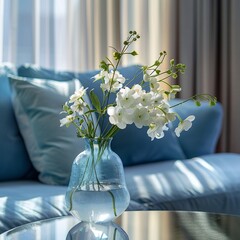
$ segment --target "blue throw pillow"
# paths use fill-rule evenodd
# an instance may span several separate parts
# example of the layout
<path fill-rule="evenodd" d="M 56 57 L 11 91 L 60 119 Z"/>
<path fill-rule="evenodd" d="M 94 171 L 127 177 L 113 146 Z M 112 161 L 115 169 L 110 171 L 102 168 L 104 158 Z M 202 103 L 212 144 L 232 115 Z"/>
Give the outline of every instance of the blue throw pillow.
<path fill-rule="evenodd" d="M 112 148 L 122 159 L 124 166 L 147 163 L 151 162 L 178 159 L 185 159 L 185 155 L 182 150 L 177 138 L 171 130 L 166 133 L 164 138 L 152 141 L 147 135 L 145 128 L 139 129 L 132 125 L 117 133 L 112 142 Z M 99 81 L 93 82 L 92 77 L 100 71 L 91 71 L 80 73 L 59 71 L 55 71 L 28 64 L 23 66 L 19 67 L 18 72 L 19 76 L 55 79 L 62 81 L 72 78 L 78 78 L 84 87 L 88 87 L 88 91 L 94 88 L 96 95 L 98 95 L 99 99 L 102 99 L 102 91 L 99 86 Z M 128 80 L 132 80 L 130 86 L 142 80 L 142 75 L 139 66 L 134 65 L 134 66 L 123 67 L 119 68 L 119 72 Z M 113 95 L 109 101 L 114 102 Z"/>
<path fill-rule="evenodd" d="M 220 103 L 215 106 L 210 107 L 208 103 L 203 102 L 201 106 L 197 107 L 193 101 L 189 101 L 174 108 L 173 109 L 184 119 L 190 115 L 194 115 L 196 117 L 190 130 L 182 132 L 179 138 L 179 142 L 187 158 L 190 158 L 214 153 L 216 146 L 218 140 L 221 132 L 223 113 L 222 107 Z M 172 106 L 181 102 L 183 100 L 175 99 L 170 102 Z M 178 123 L 176 120 L 173 124 L 173 131 L 177 127 Z"/>
<path fill-rule="evenodd" d="M 21 135 L 19 131 L 13 110 L 11 99 L 11 93 L 10 89 L 7 74 L 16 74 L 13 66 L 9 64 L 0 64 L 0 109 L 1 113 L 0 122 L 0 155 L 1 153 L 0 162 L 0 181 L 4 181 L 22 179 L 27 177 L 33 169 L 32 165 L 29 158 L 26 148 Z"/>
<path fill-rule="evenodd" d="M 69 96 L 75 92 L 81 85 L 78 79 L 60 82 L 53 80 L 23 78 L 15 76 L 8 76 L 12 91 L 12 99 L 15 113 L 20 130 L 25 142 L 32 163 L 39 173 L 39 180 L 46 184 L 61 185 L 67 185 L 69 180 L 73 160 L 84 148 L 84 140 L 76 137 L 76 129 L 72 126 L 68 128 L 64 127 L 60 128 L 60 124 L 59 120 L 64 117 L 59 114 L 62 110 L 62 105 L 68 100 Z"/>

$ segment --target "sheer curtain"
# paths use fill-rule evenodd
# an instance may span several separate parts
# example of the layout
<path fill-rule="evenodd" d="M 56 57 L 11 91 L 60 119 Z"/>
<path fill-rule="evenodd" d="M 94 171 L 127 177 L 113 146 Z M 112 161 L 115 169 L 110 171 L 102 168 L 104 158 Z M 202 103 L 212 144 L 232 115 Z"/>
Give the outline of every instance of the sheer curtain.
<path fill-rule="evenodd" d="M 153 0 L 149 1 L 143 0 L 75 0 L 0 0 L 2 6 L 0 11 L 0 22 L 3 36 L 1 44 L 2 50 L 0 57 L 0 61 L 9 61 L 18 65 L 26 62 L 35 63 L 43 66 L 58 69 L 79 70 L 93 69 L 98 68 L 99 62 L 112 52 L 110 46 L 120 48 L 123 41 L 126 37 L 129 30 L 136 30 L 142 36 L 140 41 L 135 45 L 135 49 L 141 54 L 133 59 L 127 57 L 123 62 L 124 65 L 135 63 L 146 64 L 156 59 L 160 51 L 167 49 L 169 45 L 169 40 L 167 34 L 162 38 L 163 31 L 167 33 L 168 25 L 168 13 L 169 5 L 168 0 Z"/>
<path fill-rule="evenodd" d="M 216 95 L 224 107 L 224 121 L 222 134 L 218 150 L 223 151 L 240 152 L 240 144 L 238 139 L 240 135 L 240 129 L 237 125 L 240 121 L 239 95 L 240 85 L 238 70 L 240 51 L 240 30 L 239 26 L 240 18 L 240 1 L 235 0 L 130 0 L 6 0 L 0 0 L 0 61 L 8 61 L 18 65 L 28 62 L 59 70 L 68 70 L 81 71 L 98 68 L 99 62 L 112 52 L 109 46 L 120 47 L 129 30 L 135 30 L 142 36 L 133 48 L 140 54 L 133 58 L 125 58 L 122 64 L 127 65 L 135 63 L 144 64 L 150 64 L 157 58 L 160 51 L 164 50 L 168 51 L 168 60 L 174 58 L 180 62 L 187 63 L 187 72 L 180 80 L 183 90 L 181 97 L 186 98 L 195 93 L 210 93 Z"/>

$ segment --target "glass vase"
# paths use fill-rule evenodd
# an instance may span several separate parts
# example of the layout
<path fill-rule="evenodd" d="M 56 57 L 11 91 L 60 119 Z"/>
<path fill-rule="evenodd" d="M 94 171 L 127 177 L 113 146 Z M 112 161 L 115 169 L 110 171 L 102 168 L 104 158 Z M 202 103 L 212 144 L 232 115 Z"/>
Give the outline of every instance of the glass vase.
<path fill-rule="evenodd" d="M 85 150 L 78 155 L 73 162 L 71 175 L 69 184 L 65 198 L 67 207 L 71 214 L 81 221 L 98 223 L 99 222 L 107 222 L 112 220 L 121 215 L 128 207 L 130 200 L 129 193 L 126 186 L 123 166 L 120 157 L 111 150 L 111 139 L 85 139 Z"/>

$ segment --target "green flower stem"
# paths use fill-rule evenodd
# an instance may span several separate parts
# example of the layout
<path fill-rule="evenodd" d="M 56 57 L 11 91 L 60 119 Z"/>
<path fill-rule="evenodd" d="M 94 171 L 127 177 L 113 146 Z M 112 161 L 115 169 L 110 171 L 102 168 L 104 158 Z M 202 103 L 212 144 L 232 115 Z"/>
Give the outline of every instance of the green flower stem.
<path fill-rule="evenodd" d="M 84 172 L 84 173 L 81 179 L 78 184 L 70 193 L 70 204 L 69 211 L 73 210 L 72 209 L 72 201 L 73 195 L 77 189 L 83 185 L 84 180 L 86 172 L 88 167 L 89 161 L 91 159 L 88 159 Z"/>
<path fill-rule="evenodd" d="M 115 198 L 112 192 L 110 191 L 108 191 L 112 198 L 112 203 L 113 207 L 114 215 L 117 216 L 117 213 L 115 203 Z"/>
<path fill-rule="evenodd" d="M 195 101 L 196 103 L 197 99 L 204 100 L 211 102 L 216 103 L 216 99 L 215 97 L 208 94 L 197 94 L 181 102 L 174 105 L 170 106 L 170 108 L 174 108 L 175 107 L 183 104 L 191 100 Z"/>
<path fill-rule="evenodd" d="M 117 51 L 117 52 L 119 56 L 118 58 L 115 67 L 114 64 L 110 61 L 108 60 L 113 67 L 113 74 L 112 79 L 114 79 L 115 74 L 117 70 L 123 55 L 127 53 L 126 52 L 129 46 L 135 41 L 134 38 L 135 33 L 131 33 L 128 37 L 126 41 L 127 44 L 125 44 L 120 52 Z M 110 88 L 106 95 L 105 94 L 104 99 L 102 107 L 103 108 L 109 104 L 109 100 L 111 92 L 112 87 L 113 85 L 113 81 L 110 85 Z M 99 116 L 99 119 L 102 118 L 101 128 L 103 127 L 105 119 L 105 117 L 103 117 L 103 113 L 102 112 Z M 99 121 L 98 122 L 99 124 Z"/>
<path fill-rule="evenodd" d="M 74 188 L 70 193 L 70 199 L 69 203 L 70 201 L 70 206 L 68 210 L 71 211 L 72 209 L 72 200 L 73 194 L 76 190 L 76 188 Z"/>
<path fill-rule="evenodd" d="M 94 123 L 93 112 L 90 112 L 91 121 Z M 93 136 L 97 135 L 96 134 L 96 131 L 97 129 L 92 132 L 94 133 Z M 87 105 L 88 110 L 91 111 L 91 107 L 90 109 L 89 105 Z"/>
<path fill-rule="evenodd" d="M 112 125 L 112 126 L 105 136 L 103 137 L 106 138 L 110 138 L 116 134 L 119 130 L 119 129 L 116 125 Z"/>
<path fill-rule="evenodd" d="M 113 240 L 116 240 L 117 234 L 117 228 L 115 228 L 114 231 Z"/>
<path fill-rule="evenodd" d="M 163 62 L 166 56 L 166 54 L 161 55 L 160 53 L 159 59 L 158 57 L 157 61 L 154 61 L 156 62 L 150 67 L 154 67 L 154 69 L 153 69 L 151 74 L 150 75 L 155 72 L 158 68 Z M 163 56 L 163 59 L 160 61 L 161 56 Z M 158 65 L 154 64 L 157 62 L 159 62 L 159 64 Z"/>

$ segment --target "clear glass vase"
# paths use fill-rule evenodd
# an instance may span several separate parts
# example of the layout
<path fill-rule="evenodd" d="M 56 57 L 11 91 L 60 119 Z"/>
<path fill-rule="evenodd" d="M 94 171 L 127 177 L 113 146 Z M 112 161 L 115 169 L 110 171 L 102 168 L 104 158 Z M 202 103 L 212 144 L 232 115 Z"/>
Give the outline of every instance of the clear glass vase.
<path fill-rule="evenodd" d="M 123 166 L 120 157 L 111 150 L 111 139 L 85 139 L 85 150 L 78 155 L 73 162 L 71 175 L 69 184 L 65 198 L 67 207 L 71 214 L 82 221 L 91 222 L 105 222 L 110 221 L 121 215 L 128 207 L 130 200 L 129 193 L 126 186 Z"/>

